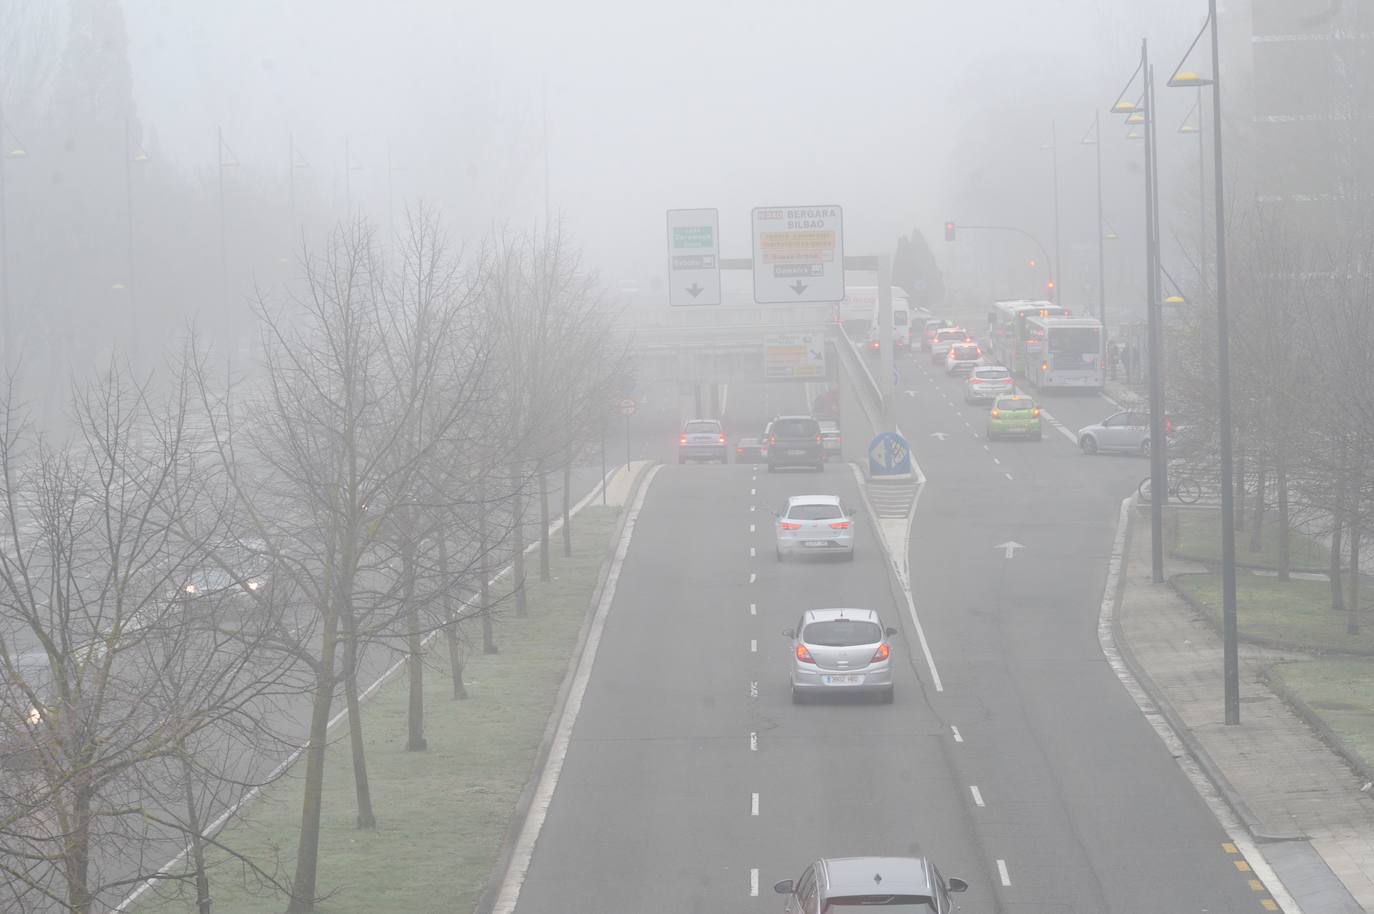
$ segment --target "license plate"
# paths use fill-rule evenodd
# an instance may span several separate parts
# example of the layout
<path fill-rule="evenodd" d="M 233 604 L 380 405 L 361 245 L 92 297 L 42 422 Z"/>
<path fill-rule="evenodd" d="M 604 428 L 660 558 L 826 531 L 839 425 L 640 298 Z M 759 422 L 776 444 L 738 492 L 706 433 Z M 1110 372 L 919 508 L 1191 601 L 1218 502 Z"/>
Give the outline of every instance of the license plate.
<path fill-rule="evenodd" d="M 806 547 L 824 547 L 828 545 L 826 541 L 809 540 L 811 541 L 804 541 L 803 545 Z"/>
<path fill-rule="evenodd" d="M 793 449 L 786 452 L 791 456 L 800 456 L 806 453 L 804 450 L 797 449 Z"/>
<path fill-rule="evenodd" d="M 863 684 L 863 674 L 831 674 L 824 677 L 824 682 L 828 685 L 850 685 Z"/>

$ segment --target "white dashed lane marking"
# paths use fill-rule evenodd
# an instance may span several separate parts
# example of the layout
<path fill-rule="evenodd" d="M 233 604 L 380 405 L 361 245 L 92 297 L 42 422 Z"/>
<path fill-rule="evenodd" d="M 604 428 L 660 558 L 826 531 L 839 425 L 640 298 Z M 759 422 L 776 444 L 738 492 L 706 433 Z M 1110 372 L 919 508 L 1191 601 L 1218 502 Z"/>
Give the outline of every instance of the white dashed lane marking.
<path fill-rule="evenodd" d="M 751 639 L 750 644 L 750 650 L 753 654 L 757 652 L 757 639 Z"/>
<path fill-rule="evenodd" d="M 759 870 L 756 868 L 751 868 L 750 873 L 750 897 L 757 897 L 759 892 Z"/>
<path fill-rule="evenodd" d="M 951 725 L 951 728 L 955 742 L 961 743 L 964 741 L 962 736 L 957 726 Z"/>
<path fill-rule="evenodd" d="M 1010 886 L 1011 882 L 1007 866 L 1005 860 L 998 858 L 996 862 L 1002 886 Z"/>
<path fill-rule="evenodd" d="M 759 816 L 759 793 L 751 793 L 751 816 Z"/>
<path fill-rule="evenodd" d="M 976 806 L 981 807 L 986 807 L 980 791 L 977 785 L 970 785 L 970 790 Z"/>
<path fill-rule="evenodd" d="M 756 557 L 756 548 L 751 546 L 749 549 L 749 553 L 750 557 Z"/>
<path fill-rule="evenodd" d="M 749 737 L 750 751 L 758 751 L 758 736 L 757 732 L 751 732 Z"/>
<path fill-rule="evenodd" d="M 757 615 L 757 608 L 755 603 L 750 603 L 750 615 Z"/>
<path fill-rule="evenodd" d="M 756 573 L 751 572 L 749 578 L 749 583 L 755 583 L 757 579 Z"/>
<path fill-rule="evenodd" d="M 751 699 L 756 699 L 758 696 L 758 681 L 751 681 L 749 685 L 749 695 Z"/>

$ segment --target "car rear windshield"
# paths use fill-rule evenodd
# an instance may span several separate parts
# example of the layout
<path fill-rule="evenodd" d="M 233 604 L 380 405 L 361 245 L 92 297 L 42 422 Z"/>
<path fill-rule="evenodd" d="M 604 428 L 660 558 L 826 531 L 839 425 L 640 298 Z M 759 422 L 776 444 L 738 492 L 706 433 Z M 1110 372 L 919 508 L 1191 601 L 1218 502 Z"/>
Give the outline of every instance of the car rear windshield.
<path fill-rule="evenodd" d="M 881 906 L 887 909 L 883 914 L 929 914 L 935 909 L 931 897 L 920 895 L 863 895 L 834 897 L 827 899 L 827 909 L 876 906 Z"/>
<path fill-rule="evenodd" d="M 716 421 L 695 421 L 686 423 L 685 429 L 685 433 L 718 433 L 720 426 Z"/>
<path fill-rule="evenodd" d="M 830 504 L 793 504 L 788 513 L 788 519 L 814 520 L 837 519 L 843 516 L 839 506 Z"/>
<path fill-rule="evenodd" d="M 930 330 L 937 330 L 944 327 L 945 323 L 943 319 L 932 319 L 925 322 L 925 329 Z"/>
<path fill-rule="evenodd" d="M 814 420 L 802 419 L 795 420 L 779 420 L 772 425 L 772 434 L 784 438 L 798 438 L 809 437 L 814 438 L 819 432 L 819 426 Z"/>
<path fill-rule="evenodd" d="M 999 410 L 1006 411 L 1029 410 L 1033 408 L 1033 402 L 1026 399 L 1006 399 L 997 401 L 995 407 Z"/>
<path fill-rule="evenodd" d="M 882 638 L 882 631 L 879 625 L 871 621 L 839 619 L 827 621 L 814 622 L 806 626 L 803 635 L 803 640 L 809 644 L 820 646 L 845 647 L 878 643 Z"/>
<path fill-rule="evenodd" d="M 985 380 L 998 380 L 1010 378 L 1010 373 L 1007 369 L 997 368 L 990 369 L 984 368 L 975 370 L 975 377 Z"/>
<path fill-rule="evenodd" d="M 943 342 L 951 340 L 962 339 L 965 335 L 964 330 L 954 329 L 945 329 L 937 332 L 936 339 Z"/>
<path fill-rule="evenodd" d="M 956 346 L 952 348 L 955 360 L 962 359 L 971 359 L 979 357 L 979 350 L 977 346 L 971 345 L 967 346 Z"/>

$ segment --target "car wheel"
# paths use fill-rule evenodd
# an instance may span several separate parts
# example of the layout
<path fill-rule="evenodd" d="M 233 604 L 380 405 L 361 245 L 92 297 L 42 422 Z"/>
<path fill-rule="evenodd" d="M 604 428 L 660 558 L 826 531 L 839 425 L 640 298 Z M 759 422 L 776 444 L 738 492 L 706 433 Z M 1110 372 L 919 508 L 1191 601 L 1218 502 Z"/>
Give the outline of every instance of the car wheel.
<path fill-rule="evenodd" d="M 852 548 L 845 553 L 843 560 L 847 562 L 852 562 L 854 559 L 854 551 Z"/>
<path fill-rule="evenodd" d="M 1094 438 L 1089 435 L 1085 435 L 1079 443 L 1084 454 L 1089 455 L 1095 455 L 1098 451 L 1097 443 Z"/>
<path fill-rule="evenodd" d="M 722 465 L 728 465 L 729 461 L 729 457 L 728 453 L 722 455 L 720 461 Z"/>
<path fill-rule="evenodd" d="M 986 437 L 989 442 L 996 440 L 996 434 L 990 430 L 986 433 Z"/>
<path fill-rule="evenodd" d="M 895 687 L 890 687 L 885 691 L 880 694 L 880 702 L 884 704 L 892 704 L 895 696 Z"/>
<path fill-rule="evenodd" d="M 805 693 L 793 687 L 791 691 L 791 695 L 792 703 L 796 705 L 802 705 L 806 703 L 807 697 Z"/>
<path fill-rule="evenodd" d="M 775 547 L 775 551 L 776 559 L 779 563 L 784 562 L 785 557 L 780 548 Z"/>
<path fill-rule="evenodd" d="M 819 472 L 824 472 L 826 468 L 826 464 L 823 458 L 821 461 L 817 463 L 815 469 Z"/>
<path fill-rule="evenodd" d="M 686 458 L 680 455 L 678 459 L 679 466 L 680 465 L 685 464 L 686 460 Z"/>
<path fill-rule="evenodd" d="M 1037 441 L 1041 441 L 1043 436 L 1042 432 L 1038 432 L 1034 435 L 1033 440 Z"/>

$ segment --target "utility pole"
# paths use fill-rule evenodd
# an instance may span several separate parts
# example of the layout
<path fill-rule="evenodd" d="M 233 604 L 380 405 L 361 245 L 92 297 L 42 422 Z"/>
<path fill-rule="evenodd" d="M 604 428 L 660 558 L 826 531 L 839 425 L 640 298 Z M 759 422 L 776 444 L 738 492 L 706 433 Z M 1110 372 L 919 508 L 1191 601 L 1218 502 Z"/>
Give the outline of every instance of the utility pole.
<path fill-rule="evenodd" d="M 1095 111 L 1094 120 L 1094 129 L 1096 161 L 1097 207 L 1097 238 L 1099 277 L 1098 296 L 1098 316 L 1102 326 L 1104 346 L 1109 339 L 1106 305 L 1105 274 L 1105 230 L 1103 208 L 1102 151 L 1102 140 L 1100 130 L 1100 113 Z"/>
<path fill-rule="evenodd" d="M 0 332 L 3 336 L 4 371 L 9 372 L 11 361 L 13 336 L 11 332 L 7 238 L 7 223 L 5 183 L 5 160 L 11 157 L 6 134 L 7 130 L 3 115 L 3 108 L 0 106 Z"/>
<path fill-rule="evenodd" d="M 1164 561 L 1162 511 L 1167 495 L 1167 484 L 1165 479 L 1162 371 L 1162 336 L 1160 308 L 1160 278 L 1158 270 L 1158 229 L 1156 149 L 1155 144 L 1157 110 L 1153 90 L 1153 71 L 1148 59 L 1148 40 L 1142 40 L 1141 72 L 1144 79 L 1146 172 L 1147 258 L 1146 262 L 1148 331 L 1151 492 L 1151 525 L 1152 579 L 1156 584 L 1164 581 Z"/>
<path fill-rule="evenodd" d="M 1052 158 L 1054 230 L 1054 265 L 1062 269 L 1060 233 L 1060 202 L 1057 134 L 1057 121 L 1052 121 L 1052 140 L 1051 144 Z M 1054 279 L 1054 286 L 1050 300 L 1062 305 L 1061 279 Z"/>
<path fill-rule="evenodd" d="M 547 102 L 547 77 L 545 73 L 541 87 L 541 110 L 544 180 L 544 190 L 545 230 L 547 231 L 551 223 L 550 172 L 549 137 Z"/>
<path fill-rule="evenodd" d="M 134 222 L 132 184 L 132 162 L 134 155 L 131 146 L 131 133 L 130 120 L 126 113 L 124 120 L 124 170 L 126 197 L 127 285 L 130 314 L 131 341 L 130 346 L 131 360 L 137 365 L 138 329 L 138 307 L 136 294 Z"/>

